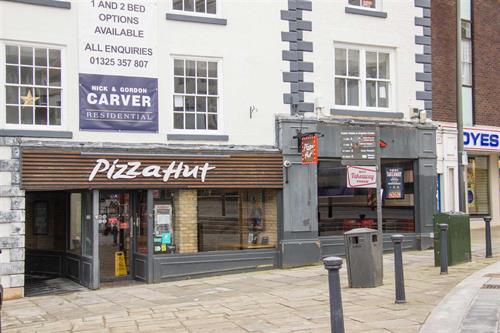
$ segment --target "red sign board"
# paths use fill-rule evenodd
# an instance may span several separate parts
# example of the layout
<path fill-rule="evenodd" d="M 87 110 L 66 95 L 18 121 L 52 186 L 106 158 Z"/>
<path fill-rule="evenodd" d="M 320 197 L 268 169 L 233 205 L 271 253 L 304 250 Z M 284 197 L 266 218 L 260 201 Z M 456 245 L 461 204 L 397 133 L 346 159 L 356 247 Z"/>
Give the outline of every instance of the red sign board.
<path fill-rule="evenodd" d="M 318 137 L 315 135 L 306 135 L 308 136 L 303 136 L 301 139 L 302 164 L 317 164 L 318 162 Z"/>

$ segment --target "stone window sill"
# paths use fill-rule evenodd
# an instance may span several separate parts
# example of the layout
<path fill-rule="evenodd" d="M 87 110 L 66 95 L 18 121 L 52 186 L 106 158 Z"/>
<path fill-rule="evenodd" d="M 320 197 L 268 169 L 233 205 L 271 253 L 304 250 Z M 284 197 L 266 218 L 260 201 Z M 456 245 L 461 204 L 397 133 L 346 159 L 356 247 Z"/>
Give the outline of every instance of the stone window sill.
<path fill-rule="evenodd" d="M 19 3 L 41 6 L 51 7 L 65 9 L 71 9 L 71 2 L 67 1 L 47 0 L 4 0 L 7 1 Z"/>
<path fill-rule="evenodd" d="M 73 133 L 68 131 L 58 131 L 36 130 L 26 130 L 4 129 L 0 129 L 0 137 L 24 137 L 47 138 L 56 138 L 73 139 Z"/>
<path fill-rule="evenodd" d="M 217 18 L 216 17 L 198 16 L 185 14 L 181 14 L 167 13 L 166 16 L 166 20 L 178 21 L 187 22 L 218 25 L 227 25 L 227 19 Z"/>
<path fill-rule="evenodd" d="M 216 141 L 225 142 L 229 141 L 229 136 L 227 135 L 215 135 L 209 134 L 205 135 L 201 134 L 168 134 L 167 137 L 168 140 L 190 141 Z"/>

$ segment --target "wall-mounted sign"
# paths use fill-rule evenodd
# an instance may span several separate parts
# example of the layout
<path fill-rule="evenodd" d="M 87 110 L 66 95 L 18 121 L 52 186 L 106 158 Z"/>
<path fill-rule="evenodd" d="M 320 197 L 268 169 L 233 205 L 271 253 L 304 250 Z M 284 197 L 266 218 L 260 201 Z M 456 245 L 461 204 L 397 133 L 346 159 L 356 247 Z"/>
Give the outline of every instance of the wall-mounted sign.
<path fill-rule="evenodd" d="M 80 129 L 88 130 L 139 131 L 158 132 L 158 90 L 156 62 L 157 22 L 157 6 L 155 1 L 133 0 L 115 0 L 111 1 L 91 0 L 77 1 L 79 17 L 79 33 Z"/>
<path fill-rule="evenodd" d="M 302 158 L 301 160 L 302 164 L 318 164 L 318 139 L 317 135 L 307 135 L 302 137 L 301 138 L 301 154 Z"/>
<path fill-rule="evenodd" d="M 465 149 L 469 150 L 480 151 L 500 151 L 500 132 L 491 130 L 464 128 L 464 145 Z"/>
<path fill-rule="evenodd" d="M 347 166 L 347 188 L 377 188 L 377 168 L 374 166 Z"/>
<path fill-rule="evenodd" d="M 385 195 L 387 199 L 404 199 L 405 195 L 404 190 L 404 168 L 400 167 L 385 167 L 384 170 L 385 185 L 384 188 Z"/>
<path fill-rule="evenodd" d="M 354 128 L 346 129 L 341 131 L 341 156 L 343 164 L 352 164 L 348 161 L 366 161 L 372 164 L 377 157 L 377 134 L 376 129 L 359 127 L 352 127 Z"/>
<path fill-rule="evenodd" d="M 283 187 L 283 156 L 278 152 L 231 152 L 231 155 L 222 155 L 212 152 L 201 155 L 199 150 L 180 154 L 176 151 L 160 150 L 150 154 L 131 151 L 119 151 L 109 152 L 109 150 L 89 152 L 23 148 L 22 153 L 22 189 L 42 190 L 59 189 L 128 189 L 133 188 L 144 189 L 187 188 L 230 188 L 234 189 L 249 188 L 274 188 L 278 189 Z M 159 223 L 168 223 L 168 216 L 159 216 Z"/>

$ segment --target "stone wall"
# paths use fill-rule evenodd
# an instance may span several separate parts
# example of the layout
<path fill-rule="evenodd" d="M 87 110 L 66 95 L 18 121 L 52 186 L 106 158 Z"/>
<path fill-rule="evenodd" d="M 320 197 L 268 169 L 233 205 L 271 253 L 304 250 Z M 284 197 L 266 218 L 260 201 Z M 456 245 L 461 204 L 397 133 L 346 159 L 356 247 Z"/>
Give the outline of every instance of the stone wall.
<path fill-rule="evenodd" d="M 24 270 L 25 248 L 25 195 L 24 191 L 20 190 L 20 152 L 19 143 L 16 138 L 6 137 L 0 137 L 0 248 L 3 252 L 0 255 L 0 279 L 1 283 L 4 288 L 4 299 L 10 299 L 23 297 L 24 291 Z"/>
<path fill-rule="evenodd" d="M 174 205 L 175 223 L 174 227 L 175 245 L 176 243 L 178 253 L 194 253 L 198 252 L 197 207 L 197 190 L 179 190 L 174 196 Z"/>

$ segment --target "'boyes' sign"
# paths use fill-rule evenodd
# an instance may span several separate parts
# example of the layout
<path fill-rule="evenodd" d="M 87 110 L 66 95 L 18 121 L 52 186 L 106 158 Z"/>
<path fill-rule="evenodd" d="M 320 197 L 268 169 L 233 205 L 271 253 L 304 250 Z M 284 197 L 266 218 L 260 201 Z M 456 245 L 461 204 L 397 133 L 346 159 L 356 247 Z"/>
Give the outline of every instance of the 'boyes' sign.
<path fill-rule="evenodd" d="M 464 145 L 466 149 L 473 150 L 483 150 L 500 151 L 500 133 L 498 132 L 486 130 L 464 129 Z"/>

